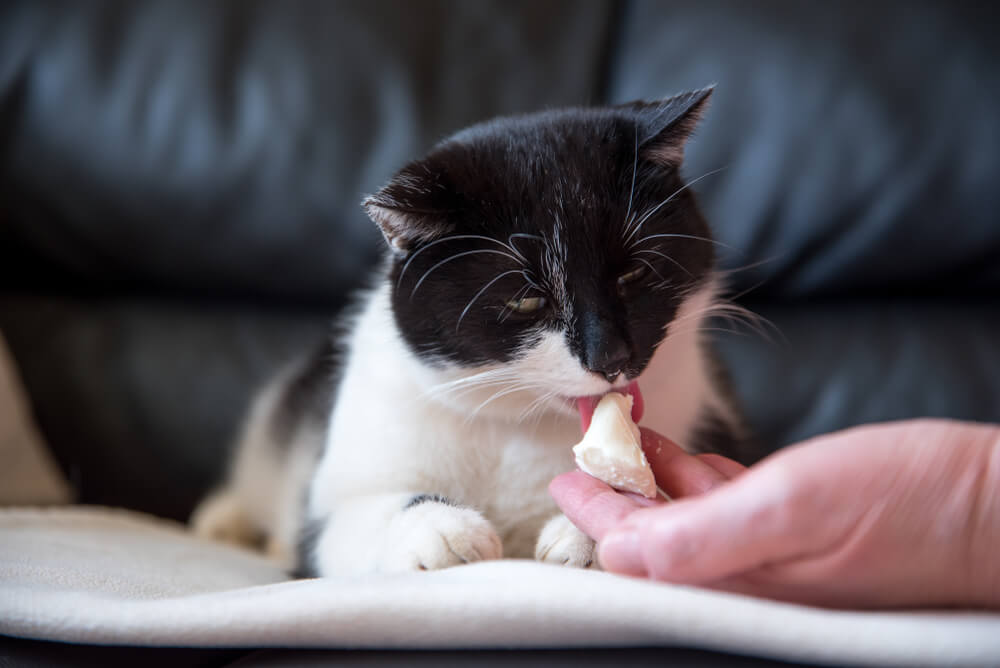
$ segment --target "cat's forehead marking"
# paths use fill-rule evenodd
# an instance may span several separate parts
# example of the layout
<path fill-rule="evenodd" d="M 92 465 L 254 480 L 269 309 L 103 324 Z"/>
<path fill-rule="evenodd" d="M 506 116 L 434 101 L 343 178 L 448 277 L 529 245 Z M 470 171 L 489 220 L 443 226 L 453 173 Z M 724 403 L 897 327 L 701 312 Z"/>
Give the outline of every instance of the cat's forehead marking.
<path fill-rule="evenodd" d="M 566 268 L 569 250 L 565 240 L 565 225 L 564 218 L 557 209 L 550 211 L 552 226 L 551 235 L 544 235 L 543 268 L 549 283 L 552 298 L 561 306 L 566 316 L 570 315 L 569 310 L 571 306 L 567 289 L 567 275 Z"/>

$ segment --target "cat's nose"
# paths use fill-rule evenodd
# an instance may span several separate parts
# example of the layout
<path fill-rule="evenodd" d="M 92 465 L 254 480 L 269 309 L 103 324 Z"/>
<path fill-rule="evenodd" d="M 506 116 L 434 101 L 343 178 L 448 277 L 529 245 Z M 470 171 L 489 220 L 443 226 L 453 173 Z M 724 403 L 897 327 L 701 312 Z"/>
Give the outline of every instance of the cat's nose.
<path fill-rule="evenodd" d="M 605 377 L 609 382 L 613 382 L 623 371 L 631 356 L 631 351 L 626 341 L 615 336 L 605 338 L 599 345 L 589 352 L 587 365 L 588 369 Z"/>

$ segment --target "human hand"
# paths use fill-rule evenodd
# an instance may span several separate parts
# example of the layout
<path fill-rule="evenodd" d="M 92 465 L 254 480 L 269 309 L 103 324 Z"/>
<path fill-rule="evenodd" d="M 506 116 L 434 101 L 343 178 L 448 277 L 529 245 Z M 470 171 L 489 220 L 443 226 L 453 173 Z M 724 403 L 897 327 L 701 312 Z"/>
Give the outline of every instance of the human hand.
<path fill-rule="evenodd" d="M 599 557 L 604 570 L 796 602 L 841 607 L 871 607 L 949 605 L 1000 607 L 1000 467 L 1000 427 L 938 420 L 916 420 L 861 427 L 820 437 L 783 450 L 748 469 L 718 455 L 690 455 L 662 436 L 643 429 L 643 447 L 660 486 L 677 501 L 667 504 L 619 493 L 580 471 L 559 476 L 549 485 L 552 495 L 570 519 L 599 542 Z"/>

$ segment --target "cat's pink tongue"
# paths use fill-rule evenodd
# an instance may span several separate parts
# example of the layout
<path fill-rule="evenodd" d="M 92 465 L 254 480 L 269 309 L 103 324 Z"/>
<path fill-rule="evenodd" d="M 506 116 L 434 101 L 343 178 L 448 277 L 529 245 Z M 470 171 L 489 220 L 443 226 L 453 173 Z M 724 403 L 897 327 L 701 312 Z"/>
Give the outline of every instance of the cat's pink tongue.
<path fill-rule="evenodd" d="M 604 395 L 594 395 L 590 396 L 577 398 L 577 405 L 579 413 L 582 431 L 586 432 L 589 427 L 596 405 Z M 631 381 L 625 390 L 625 393 L 633 397 L 633 402 L 631 413 L 632 420 L 636 423 L 640 422 L 644 409 L 644 404 L 641 392 L 637 381 Z"/>

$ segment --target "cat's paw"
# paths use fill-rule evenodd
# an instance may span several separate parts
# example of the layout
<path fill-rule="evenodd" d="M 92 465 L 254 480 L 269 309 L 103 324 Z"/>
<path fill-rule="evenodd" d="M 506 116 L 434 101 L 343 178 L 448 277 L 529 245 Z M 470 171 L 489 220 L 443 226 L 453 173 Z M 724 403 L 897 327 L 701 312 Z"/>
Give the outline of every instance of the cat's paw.
<path fill-rule="evenodd" d="M 540 533 L 536 546 L 535 558 L 542 562 L 581 568 L 591 568 L 596 567 L 596 546 L 594 541 L 579 529 L 564 515 L 558 515 L 547 522 Z"/>
<path fill-rule="evenodd" d="M 189 523 L 195 534 L 207 538 L 251 548 L 260 548 L 265 538 L 263 533 L 250 519 L 236 494 L 223 490 L 209 496 L 202 501 L 192 514 Z"/>
<path fill-rule="evenodd" d="M 385 542 L 379 561 L 379 570 L 383 572 L 401 572 L 419 570 L 434 570 L 471 562 L 502 558 L 502 543 L 491 523 L 475 510 L 456 506 L 436 497 L 419 498 L 419 502 L 408 507 L 394 517 L 385 535 Z"/>

